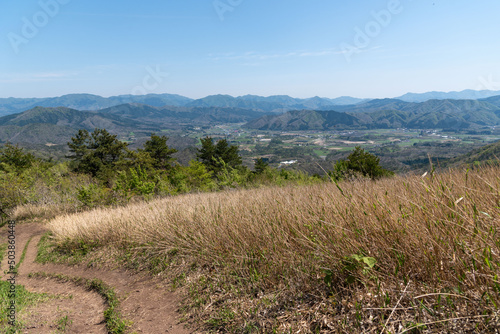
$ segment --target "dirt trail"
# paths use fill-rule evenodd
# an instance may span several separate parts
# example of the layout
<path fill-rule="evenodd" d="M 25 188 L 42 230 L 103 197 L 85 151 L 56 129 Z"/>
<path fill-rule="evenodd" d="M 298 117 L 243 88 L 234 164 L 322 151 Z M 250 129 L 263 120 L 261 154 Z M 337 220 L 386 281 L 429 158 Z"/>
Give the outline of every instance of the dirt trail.
<path fill-rule="evenodd" d="M 177 333 L 182 334 L 191 332 L 178 323 L 179 315 L 176 311 L 178 303 L 178 299 L 168 288 L 165 283 L 153 278 L 129 273 L 124 271 L 96 269 L 79 266 L 71 266 L 52 264 L 42 265 L 34 262 L 36 256 L 38 243 L 45 230 L 43 226 L 38 224 L 17 224 L 16 229 L 16 258 L 19 259 L 27 241 L 32 238 L 27 250 L 25 258 L 19 269 L 17 284 L 25 286 L 31 292 L 45 292 L 63 297 L 40 304 L 38 308 L 29 310 L 32 315 L 25 321 L 27 328 L 22 332 L 29 333 L 53 333 L 57 328 L 57 321 L 65 316 L 72 321 L 67 328 L 67 333 L 107 333 L 103 313 L 106 306 L 103 300 L 97 293 L 89 291 L 70 282 L 66 283 L 60 283 L 53 279 L 28 278 L 28 273 L 41 272 L 93 279 L 99 279 L 113 288 L 121 301 L 120 310 L 124 318 L 133 322 L 131 330 L 140 333 Z M 7 239 L 6 226 L 0 230 L 2 243 Z M 5 268 L 6 261 L 2 261 L 2 275 Z"/>

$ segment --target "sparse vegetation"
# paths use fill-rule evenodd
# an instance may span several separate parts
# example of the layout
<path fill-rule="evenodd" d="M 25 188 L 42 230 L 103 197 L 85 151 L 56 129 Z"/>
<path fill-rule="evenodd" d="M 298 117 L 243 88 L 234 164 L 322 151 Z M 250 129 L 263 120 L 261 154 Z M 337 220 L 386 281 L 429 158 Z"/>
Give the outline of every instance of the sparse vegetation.
<path fill-rule="evenodd" d="M 31 237 L 26 243 L 24 248 L 23 249 L 21 256 L 15 267 L 16 271 L 18 270 L 20 266 L 23 262 L 25 258 L 28 247 L 33 237 Z"/>
<path fill-rule="evenodd" d="M 65 275 L 45 273 L 43 272 L 38 272 L 36 273 L 31 273 L 28 277 L 39 278 L 51 278 L 63 282 L 71 282 L 76 285 L 86 287 L 89 291 L 93 291 L 97 293 L 105 300 L 107 307 L 104 312 L 104 316 L 108 333 L 113 334 L 122 334 L 131 326 L 130 322 L 123 319 L 119 309 L 119 305 L 120 303 L 113 288 L 109 286 L 102 281 L 97 279 L 92 280 L 79 277 L 70 277 Z"/>
<path fill-rule="evenodd" d="M 66 332 L 67 328 L 67 327 L 71 325 L 72 321 L 73 320 L 69 319 L 67 315 L 66 315 L 62 317 L 57 321 L 57 327 L 58 331 L 65 332 Z"/>
<path fill-rule="evenodd" d="M 8 244 L 4 243 L 1 243 L 0 246 L 0 263 L 2 262 L 5 254 L 6 249 L 7 251 Z"/>
<path fill-rule="evenodd" d="M 21 331 L 23 327 L 23 312 L 28 306 L 32 306 L 46 301 L 55 297 L 44 293 L 33 293 L 26 290 L 23 286 L 19 285 L 16 286 L 16 296 L 15 300 L 17 317 L 15 326 L 11 326 L 7 317 L 9 312 L 8 308 L 11 299 L 9 298 L 10 282 L 4 281 L 0 281 L 0 331 L 3 333 L 17 333 Z"/>

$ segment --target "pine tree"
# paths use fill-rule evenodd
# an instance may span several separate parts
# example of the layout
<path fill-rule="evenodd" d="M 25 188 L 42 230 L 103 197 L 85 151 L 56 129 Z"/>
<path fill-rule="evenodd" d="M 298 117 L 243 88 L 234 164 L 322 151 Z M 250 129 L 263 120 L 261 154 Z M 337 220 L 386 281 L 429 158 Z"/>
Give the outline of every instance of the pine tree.
<path fill-rule="evenodd" d="M 197 157 L 207 168 L 207 169 L 216 173 L 220 171 L 222 164 L 226 165 L 232 168 L 236 168 L 242 164 L 242 160 L 238 153 L 238 147 L 233 145 L 229 145 L 226 139 L 219 140 L 215 145 L 212 137 L 207 137 L 201 139 L 202 148 L 198 149 Z"/>
<path fill-rule="evenodd" d="M 90 174 L 94 176 L 98 176 L 103 179 L 109 179 L 117 162 L 124 156 L 126 147 L 129 145 L 118 140 L 116 135 L 111 135 L 106 129 L 95 129 L 93 133 L 89 134 L 87 130 L 79 130 L 75 137 L 72 137 L 68 145 L 73 155 L 69 156 L 74 162 L 74 170 L 76 171 Z"/>
<path fill-rule="evenodd" d="M 36 160 L 35 156 L 30 153 L 25 153 L 24 150 L 17 145 L 13 145 L 7 142 L 4 147 L 0 151 L 0 170 L 3 170 L 1 163 L 12 166 L 17 172 L 19 172 L 32 166 L 32 165 Z"/>
<path fill-rule="evenodd" d="M 258 158 L 255 162 L 254 169 L 256 174 L 261 174 L 268 168 L 269 164 L 262 159 L 263 158 Z"/>
<path fill-rule="evenodd" d="M 168 147 L 167 143 L 168 137 L 152 134 L 150 139 L 144 145 L 143 151 L 149 153 L 151 157 L 154 161 L 152 166 L 157 169 L 168 169 L 172 168 L 171 163 L 176 160 L 171 156 L 178 151 Z"/>

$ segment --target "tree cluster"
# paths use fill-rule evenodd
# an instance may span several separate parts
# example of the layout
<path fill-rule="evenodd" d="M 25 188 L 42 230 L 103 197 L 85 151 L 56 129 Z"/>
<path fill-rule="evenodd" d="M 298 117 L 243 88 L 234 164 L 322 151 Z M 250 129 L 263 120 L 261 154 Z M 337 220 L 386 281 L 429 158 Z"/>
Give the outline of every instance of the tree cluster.
<path fill-rule="evenodd" d="M 224 166 L 227 166 L 234 169 L 239 168 L 242 164 L 242 160 L 238 153 L 238 147 L 228 143 L 226 139 L 219 140 L 215 145 L 213 138 L 209 137 L 201 139 L 201 148 L 198 150 L 197 157 L 208 169 L 216 174 L 221 171 Z"/>
<path fill-rule="evenodd" d="M 24 150 L 17 145 L 13 145 L 8 142 L 0 151 L 0 170 L 7 171 L 11 169 L 15 170 L 19 172 L 28 168 L 37 160 L 33 154 L 24 152 Z"/>
<path fill-rule="evenodd" d="M 213 191 L 230 188 L 249 188 L 274 185 L 279 186 L 290 184 L 296 185 L 323 182 L 326 178 L 292 170 L 271 168 L 264 159 L 256 159 L 253 171 L 243 165 L 237 146 L 231 145 L 224 139 L 218 140 L 208 137 L 201 139 L 201 145 L 197 150 L 197 160 L 191 160 L 187 166 L 178 164 L 173 155 L 176 151 L 167 145 L 168 137 L 152 134 L 150 139 L 145 142 L 142 148 L 130 150 L 128 145 L 103 129 L 97 129 L 90 133 L 84 130 L 78 131 L 68 144 L 71 152 L 70 162 L 57 162 L 41 160 L 18 146 L 7 144 L 0 148 L 0 210 L 8 213 L 15 207 L 22 204 L 40 205 L 41 207 L 58 206 L 66 212 L 99 206 L 123 204 L 136 197 L 146 199 L 156 196 L 167 196 L 197 191 Z M 357 147 L 347 159 L 336 163 L 333 170 L 329 172 L 331 178 L 337 180 L 358 176 L 369 177 L 375 179 L 392 173 L 380 167 L 378 158 Z"/>
<path fill-rule="evenodd" d="M 335 163 L 333 170 L 328 172 L 330 177 L 337 181 L 348 178 L 361 176 L 364 177 L 368 177 L 374 180 L 384 177 L 394 175 L 394 173 L 380 166 L 380 158 L 370 153 L 358 146 L 356 146 L 353 152 L 348 156 L 346 160 L 340 160 Z"/>
<path fill-rule="evenodd" d="M 125 168 L 131 168 L 138 167 L 147 169 L 166 170 L 171 168 L 174 161 L 172 156 L 177 150 L 169 148 L 167 144 L 168 137 L 152 134 L 150 139 L 143 146 L 143 148 L 136 151 L 132 151 L 128 149 L 128 144 L 117 139 L 117 136 L 110 134 L 106 129 L 95 129 L 91 134 L 86 130 L 80 130 L 71 140 L 68 144 L 71 154 L 69 157 L 73 160 L 73 170 L 77 172 L 85 173 L 104 180 L 108 180 L 118 171 Z"/>

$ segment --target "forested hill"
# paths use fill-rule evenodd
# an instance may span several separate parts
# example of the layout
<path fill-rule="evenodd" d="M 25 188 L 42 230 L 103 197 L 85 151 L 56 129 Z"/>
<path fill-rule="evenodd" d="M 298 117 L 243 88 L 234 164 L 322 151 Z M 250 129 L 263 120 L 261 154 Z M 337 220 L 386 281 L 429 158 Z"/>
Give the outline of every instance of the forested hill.
<path fill-rule="evenodd" d="M 247 123 L 244 127 L 263 130 L 320 130 L 338 128 L 346 128 L 355 127 L 360 125 L 358 118 L 346 113 L 331 111 L 297 110 L 299 111 L 292 111 L 276 116 L 265 116 Z"/>
<path fill-rule="evenodd" d="M 268 112 L 282 112 L 297 109 L 317 109 L 341 105 L 353 105 L 368 100 L 350 97 L 341 97 L 333 99 L 316 97 L 303 99 L 282 95 L 265 97 L 254 95 L 249 95 L 234 97 L 227 95 L 211 95 L 197 100 L 174 94 L 125 95 L 106 97 L 89 94 L 71 94 L 63 96 L 48 98 L 0 98 L 0 116 L 23 112 L 38 106 L 45 107 L 66 107 L 78 110 L 90 110 L 95 111 L 125 104 L 137 103 L 157 107 L 172 106 L 176 107 L 221 108 L 235 108 Z"/>
<path fill-rule="evenodd" d="M 140 103 L 159 107 L 167 105 L 181 106 L 188 103 L 193 100 L 179 95 L 171 94 L 151 94 L 139 96 L 133 95 L 128 95 L 114 96 L 106 98 L 97 95 L 87 94 L 70 94 L 59 97 L 45 98 L 6 98 L 0 99 L 0 116 L 23 112 L 38 106 L 45 107 L 65 107 L 78 110 L 97 110 L 127 103 Z"/>
<path fill-rule="evenodd" d="M 90 131 L 96 128 L 102 128 L 116 134 L 125 135 L 134 132 L 147 134 L 168 129 L 180 130 L 186 127 L 203 126 L 231 123 L 243 123 L 266 114 L 261 112 L 234 108 L 200 107 L 157 107 L 139 104 L 124 104 L 97 111 L 79 111 L 74 109 L 62 107 L 54 108 L 36 107 L 21 113 L 0 117 L 0 142 L 25 143 L 65 143 L 76 130 L 85 129 Z"/>
<path fill-rule="evenodd" d="M 245 124 L 247 128 L 260 129 L 293 130 L 325 130 L 339 128 L 366 128 L 370 129 L 383 128 L 422 128 L 431 129 L 435 128 L 464 129 L 500 125 L 500 107 L 496 105 L 499 99 L 489 98 L 494 104 L 487 101 L 469 100 L 431 100 L 420 103 L 414 103 L 393 99 L 374 100 L 353 106 L 339 106 L 332 110 L 315 111 L 311 110 L 305 110 L 298 112 L 288 112 L 281 115 L 263 117 Z M 339 111 L 346 113 L 341 119 Z"/>
<path fill-rule="evenodd" d="M 95 111 L 125 104 L 132 104 L 136 103 L 156 107 L 172 106 L 176 107 L 227 108 L 234 108 L 266 112 L 280 113 L 293 110 L 330 110 L 356 112 L 378 111 L 388 109 L 401 111 L 407 108 L 413 109 L 416 104 L 432 101 L 428 105 L 438 105 L 443 102 L 442 108 L 446 110 L 453 109 L 454 101 L 466 100 L 492 103 L 499 108 L 500 92 L 490 91 L 464 91 L 447 93 L 435 92 L 419 94 L 406 94 L 398 98 L 388 99 L 367 99 L 344 96 L 336 98 L 313 97 L 309 98 L 296 98 L 286 95 L 263 96 L 247 95 L 235 97 L 228 95 L 212 95 L 197 99 L 188 98 L 184 96 L 173 94 L 124 95 L 105 97 L 89 94 L 69 94 L 58 97 L 42 98 L 0 98 L 0 116 L 23 112 L 38 106 L 45 107 L 65 107 L 78 110 L 88 110 Z"/>
<path fill-rule="evenodd" d="M 478 164 L 491 163 L 500 164 L 500 141 L 481 147 L 470 152 L 466 154 L 453 159 L 451 159 L 447 162 L 447 166 L 458 166 Z"/>
<path fill-rule="evenodd" d="M 408 128 L 423 129 L 477 129 L 500 125 L 500 97 L 491 97 L 484 100 L 431 100 L 420 103 L 405 102 L 397 99 L 372 100 L 354 105 L 334 106 L 332 110 L 299 109 L 277 114 L 275 111 L 268 111 L 230 107 L 197 106 L 190 102 L 191 106 L 157 106 L 135 103 L 126 103 L 95 111 L 82 111 L 65 107 L 36 107 L 17 114 L 0 117 L 0 141 L 17 143 L 28 142 L 58 143 L 67 141 L 70 134 L 79 129 L 92 130 L 96 128 L 104 128 L 116 134 L 127 135 L 132 132 L 147 133 L 162 131 L 166 129 L 179 130 L 191 127 L 209 126 L 232 123 L 246 123 L 245 128 L 267 130 L 307 130 Z M 267 98 L 267 103 L 293 103 L 291 98 L 284 96 Z M 248 101 L 261 99 L 259 97 L 246 96 Z M 322 99 L 307 102 L 320 104 Z"/>

